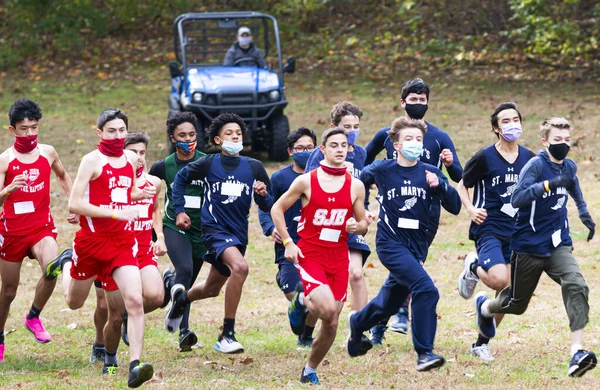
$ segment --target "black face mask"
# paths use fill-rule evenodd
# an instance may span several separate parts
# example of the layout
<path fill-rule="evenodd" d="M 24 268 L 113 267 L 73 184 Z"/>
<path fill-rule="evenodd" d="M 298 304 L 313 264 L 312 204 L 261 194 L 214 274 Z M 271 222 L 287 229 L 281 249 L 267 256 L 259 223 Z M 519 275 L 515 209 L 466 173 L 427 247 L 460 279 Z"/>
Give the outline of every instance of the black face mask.
<path fill-rule="evenodd" d="M 405 109 L 409 117 L 416 120 L 421 120 L 425 115 L 428 109 L 428 105 L 426 104 L 410 104 L 406 103 Z"/>
<path fill-rule="evenodd" d="M 559 143 L 555 144 L 550 144 L 548 149 L 550 154 L 557 160 L 561 161 L 565 159 L 569 151 L 570 147 L 567 143 Z"/>

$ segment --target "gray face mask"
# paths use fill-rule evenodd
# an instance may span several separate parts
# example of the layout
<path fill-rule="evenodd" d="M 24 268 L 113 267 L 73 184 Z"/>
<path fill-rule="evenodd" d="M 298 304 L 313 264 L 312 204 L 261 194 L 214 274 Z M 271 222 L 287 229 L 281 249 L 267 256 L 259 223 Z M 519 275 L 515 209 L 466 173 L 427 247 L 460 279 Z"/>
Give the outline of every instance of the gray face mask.
<path fill-rule="evenodd" d="M 238 42 L 240 46 L 249 46 L 252 42 L 252 37 L 245 37 L 242 36 L 238 37 Z"/>

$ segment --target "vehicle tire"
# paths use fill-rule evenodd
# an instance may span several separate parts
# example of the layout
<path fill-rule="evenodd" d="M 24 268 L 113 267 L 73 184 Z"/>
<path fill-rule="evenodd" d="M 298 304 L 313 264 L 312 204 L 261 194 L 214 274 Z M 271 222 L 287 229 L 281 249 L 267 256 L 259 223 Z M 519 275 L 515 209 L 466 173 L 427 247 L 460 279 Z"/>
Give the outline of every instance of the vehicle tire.
<path fill-rule="evenodd" d="M 290 130 L 288 118 L 285 115 L 281 114 L 276 114 L 270 118 L 268 127 L 270 131 L 269 160 L 276 162 L 281 162 L 289 160 L 287 140 Z"/>

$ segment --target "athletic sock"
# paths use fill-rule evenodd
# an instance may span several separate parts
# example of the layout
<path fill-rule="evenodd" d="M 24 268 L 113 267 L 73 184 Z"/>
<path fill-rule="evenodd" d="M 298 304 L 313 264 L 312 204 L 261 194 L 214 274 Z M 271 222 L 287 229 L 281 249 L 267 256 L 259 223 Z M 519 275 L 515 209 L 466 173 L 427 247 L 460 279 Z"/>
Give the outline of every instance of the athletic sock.
<path fill-rule="evenodd" d="M 139 365 L 140 364 L 140 360 L 137 360 L 137 359 L 130 362 L 129 371 L 131 373 L 135 367 Z"/>
<path fill-rule="evenodd" d="M 315 374 L 317 369 L 309 367 L 308 364 L 307 364 L 304 369 L 304 375 L 307 376 L 311 374 Z"/>
<path fill-rule="evenodd" d="M 233 318 L 224 318 L 222 336 L 228 336 L 228 337 L 234 334 L 235 319 Z"/>
<path fill-rule="evenodd" d="M 4 330 L 0 331 L 0 344 L 4 344 L 5 338 Z"/>
<path fill-rule="evenodd" d="M 571 347 L 571 356 L 574 356 L 576 352 L 583 349 L 582 345 L 580 344 L 573 344 Z"/>
<path fill-rule="evenodd" d="M 301 338 L 305 339 L 312 336 L 315 328 L 307 325 L 306 324 L 303 332 L 301 336 Z"/>
<path fill-rule="evenodd" d="M 103 344 L 97 344 L 95 341 L 93 344 L 93 348 L 96 349 L 104 349 L 105 347 L 105 345 Z"/>
<path fill-rule="evenodd" d="M 475 346 L 479 347 L 480 346 L 484 344 L 489 344 L 490 339 L 485 337 L 481 335 L 479 335 L 477 341 L 476 340 Z"/>
<path fill-rule="evenodd" d="M 42 310 L 36 308 L 32 305 L 29 312 L 27 316 L 27 320 L 28 319 L 38 318 Z"/>
<path fill-rule="evenodd" d="M 478 263 L 476 260 L 475 262 L 471 263 L 469 269 L 470 267 L 470 271 L 475 275 L 477 275 L 477 271 Z"/>
<path fill-rule="evenodd" d="M 113 365 L 117 366 L 118 364 L 117 358 L 116 356 L 117 352 L 110 352 L 107 350 L 106 349 L 105 358 L 105 365 Z"/>

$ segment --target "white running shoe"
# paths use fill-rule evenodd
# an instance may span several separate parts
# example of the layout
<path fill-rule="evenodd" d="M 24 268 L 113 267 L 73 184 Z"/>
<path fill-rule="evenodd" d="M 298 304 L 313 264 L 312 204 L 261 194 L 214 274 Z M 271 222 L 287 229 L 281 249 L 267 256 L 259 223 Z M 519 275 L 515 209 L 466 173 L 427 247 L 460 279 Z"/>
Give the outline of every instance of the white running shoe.
<path fill-rule="evenodd" d="M 470 268 L 473 263 L 478 261 L 477 254 L 474 252 L 469 252 L 465 258 L 463 270 L 458 280 L 458 287 L 459 295 L 465 299 L 469 299 L 473 294 L 479 279 L 476 274 L 473 273 Z"/>
<path fill-rule="evenodd" d="M 481 346 L 477 346 L 473 343 L 471 350 L 472 355 L 474 356 L 478 356 L 483 363 L 488 364 L 495 360 L 494 359 L 494 358 L 490 351 L 489 346 L 486 344 L 482 344 Z"/>
<path fill-rule="evenodd" d="M 234 336 L 229 337 L 223 337 L 215 343 L 214 348 L 216 351 L 228 354 L 241 353 L 244 351 L 244 347 L 236 340 Z"/>

